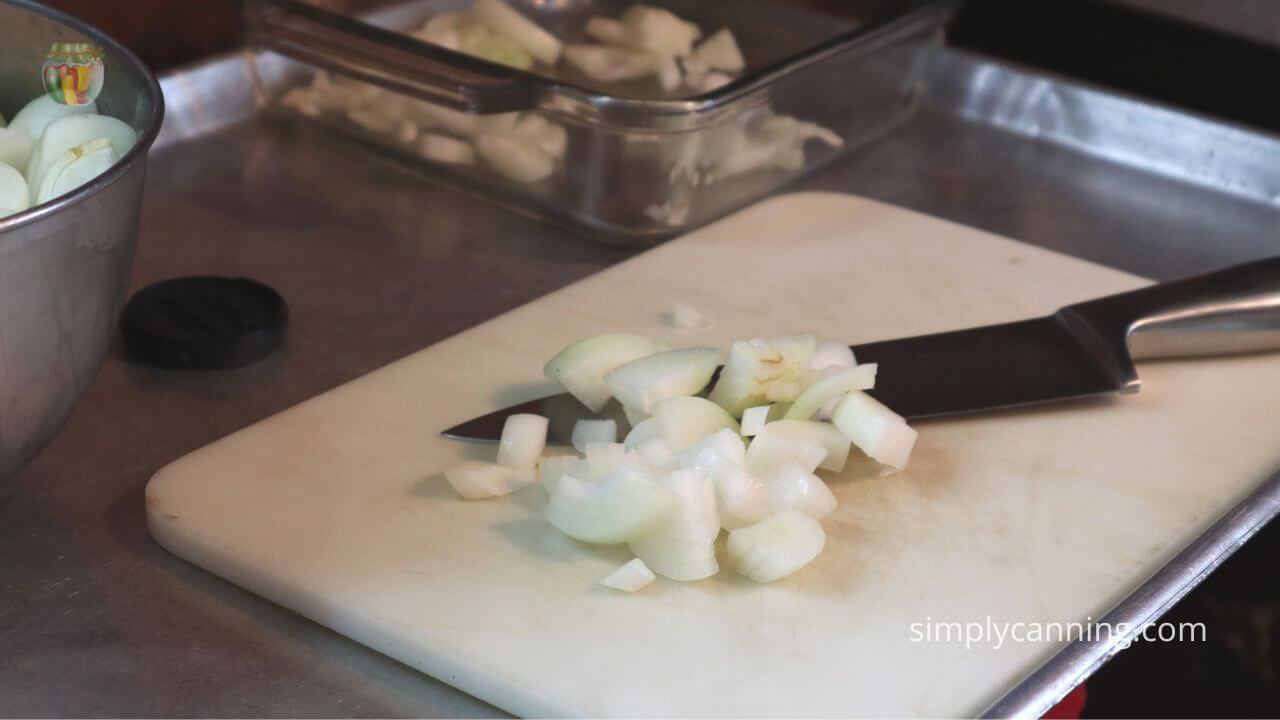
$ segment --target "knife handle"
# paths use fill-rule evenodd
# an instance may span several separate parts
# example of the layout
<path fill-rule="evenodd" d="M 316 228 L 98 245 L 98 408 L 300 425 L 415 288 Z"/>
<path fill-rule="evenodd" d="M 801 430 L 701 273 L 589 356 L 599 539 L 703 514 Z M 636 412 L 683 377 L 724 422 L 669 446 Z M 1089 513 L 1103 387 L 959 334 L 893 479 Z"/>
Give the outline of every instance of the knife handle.
<path fill-rule="evenodd" d="M 1280 350 L 1280 257 L 1272 257 L 1180 280 L 1163 283 L 1071 306 L 1067 308 L 1085 320 L 1109 342 L 1126 343 L 1133 359 L 1150 359 L 1220 355 Z"/>

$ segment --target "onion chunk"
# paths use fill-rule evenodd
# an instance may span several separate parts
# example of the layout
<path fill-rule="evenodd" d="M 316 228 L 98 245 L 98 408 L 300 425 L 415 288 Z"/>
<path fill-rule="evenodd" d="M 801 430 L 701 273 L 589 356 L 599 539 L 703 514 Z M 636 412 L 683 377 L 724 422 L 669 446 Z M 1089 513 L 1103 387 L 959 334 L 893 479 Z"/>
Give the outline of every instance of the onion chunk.
<path fill-rule="evenodd" d="M 775 400 L 786 400 L 785 395 L 799 392 L 796 382 L 817 345 L 816 339 L 812 334 L 771 340 L 761 339 L 735 342 L 730 350 L 727 361 L 718 381 L 708 398 L 723 407 L 734 417 L 740 417 L 747 408 L 766 403 L 772 389 Z"/>
<path fill-rule="evenodd" d="M 691 469 L 680 469 L 663 476 L 662 484 L 673 492 L 676 498 L 674 507 L 647 531 L 631 539 L 629 543 L 631 550 L 657 574 L 679 581 L 691 581 L 705 578 L 717 573 L 719 569 L 715 553 L 715 541 L 721 527 L 716 505 L 716 496 L 711 478 L 703 471 Z"/>
<path fill-rule="evenodd" d="M 792 509 L 801 511 L 817 520 L 823 519 L 836 508 L 837 500 L 826 484 L 817 476 L 795 461 L 790 461 L 775 469 L 765 482 L 768 494 L 770 509 L 776 511 Z"/>
<path fill-rule="evenodd" d="M 815 519 L 797 510 L 786 510 L 771 516 L 756 524 L 730 532 L 726 548 L 732 565 L 737 572 L 757 582 L 768 583 L 787 577 L 812 561 L 825 546 L 825 533 Z"/>
<path fill-rule="evenodd" d="M 845 395 L 832 414 L 832 420 L 836 427 L 858 447 L 871 458 L 893 470 L 900 470 L 906 467 L 911 452 L 919 433 L 908 426 L 904 418 L 867 394 L 854 390 Z"/>
<path fill-rule="evenodd" d="M 725 429 L 738 433 L 740 429 L 738 423 L 726 412 L 714 403 L 701 397 L 670 397 L 654 405 L 652 418 L 644 423 L 653 422 L 656 435 L 666 441 L 673 451 L 680 452 L 713 434 Z"/>
<path fill-rule="evenodd" d="M 558 481 L 546 510 L 547 517 L 553 525 L 573 538 L 589 543 L 608 544 L 627 542 L 663 523 L 670 514 L 677 498 L 672 490 L 645 473 L 623 464 L 613 475 L 598 482 L 585 481 L 567 473 Z"/>
<path fill-rule="evenodd" d="M 651 413 L 655 403 L 666 398 L 695 395 L 707 385 L 721 357 L 720 351 L 715 348 L 683 348 L 657 353 L 643 357 L 616 368 L 605 374 L 604 379 L 609 390 L 625 406 Z"/>
<path fill-rule="evenodd" d="M 807 464 L 801 461 L 815 446 L 824 449 L 820 467 L 837 472 L 843 469 L 847 461 L 850 445 L 849 439 L 838 429 L 830 424 L 808 421 L 783 419 L 766 425 L 761 433 L 757 435 L 748 449 L 746 457 L 748 470 L 759 477 L 766 476 L 788 461 L 793 460 Z"/>
<path fill-rule="evenodd" d="M 627 451 L 621 443 L 589 443 L 584 450 L 585 459 L 590 477 L 593 481 L 600 481 L 610 476 L 619 470 L 625 460 Z"/>
<path fill-rule="evenodd" d="M 544 366 L 544 372 L 549 379 L 559 383 L 592 411 L 599 412 L 609 400 L 611 394 L 604 380 L 604 375 L 613 369 L 637 359 L 666 349 L 665 343 L 641 336 L 626 334 L 604 334 L 593 336 L 577 341 L 559 352 Z"/>
<path fill-rule="evenodd" d="M 554 492 L 561 478 L 567 474 L 574 474 L 580 477 L 586 477 L 589 473 L 584 461 L 571 455 L 543 456 L 539 461 L 539 474 L 541 483 L 549 493 Z"/>
<path fill-rule="evenodd" d="M 545 447 L 548 427 L 548 418 L 531 414 L 513 414 L 506 419 L 500 440 L 497 456 L 497 463 L 502 466 L 521 469 L 531 469 L 537 466 L 540 457 Z"/>
<path fill-rule="evenodd" d="M 646 442 L 655 438 L 659 438 L 658 425 L 655 419 L 649 418 L 634 425 L 631 430 L 624 439 L 624 446 L 628 451 L 636 449 Z"/>
<path fill-rule="evenodd" d="M 840 370 L 815 382 L 799 396 L 784 417 L 788 419 L 808 420 L 831 400 L 842 396 L 852 390 L 865 390 L 874 389 L 878 365 L 871 363 Z"/>
<path fill-rule="evenodd" d="M 614 443 L 617 439 L 617 423 L 613 420 L 596 420 L 584 419 L 576 422 L 571 435 L 571 443 L 575 450 L 582 453 L 586 453 L 586 446 L 591 443 Z"/>
<path fill-rule="evenodd" d="M 649 584 L 656 578 L 655 574 L 649 569 L 641 559 L 635 558 L 615 570 L 599 582 L 600 585 L 625 592 L 635 592 Z"/>
<path fill-rule="evenodd" d="M 790 407 L 789 403 L 777 403 L 769 405 L 752 407 L 744 411 L 741 423 L 741 434 L 745 437 L 753 437 L 762 432 L 766 424 L 783 418 Z"/>
<path fill-rule="evenodd" d="M 513 468 L 478 460 L 467 460 L 445 471 L 445 478 L 458 494 L 465 499 L 480 499 L 505 495 L 534 482 L 536 478 L 533 469 Z"/>

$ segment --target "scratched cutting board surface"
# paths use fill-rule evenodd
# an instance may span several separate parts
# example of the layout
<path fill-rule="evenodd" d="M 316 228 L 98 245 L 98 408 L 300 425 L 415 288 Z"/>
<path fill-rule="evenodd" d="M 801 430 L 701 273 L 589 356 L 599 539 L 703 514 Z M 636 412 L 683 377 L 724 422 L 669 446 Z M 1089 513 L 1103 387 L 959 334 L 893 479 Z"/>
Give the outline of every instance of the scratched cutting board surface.
<path fill-rule="evenodd" d="M 540 518 L 545 493 L 537 486 L 499 501 L 461 501 L 439 473 L 464 457 L 493 451 L 438 437 L 443 427 L 549 390 L 540 367 L 561 346 L 590 333 L 631 331 L 690 345 L 805 332 L 855 343 L 1039 316 L 1066 304 L 1143 285 L 1139 278 L 909 211 L 850 196 L 805 193 L 767 201 L 419 352 L 192 453 L 159 471 L 146 491 L 153 537 L 174 553 L 320 623 L 516 714 L 528 716 L 750 716 L 949 715 L 977 713 L 1059 648 L 1058 643 L 1006 643 L 1002 648 L 916 640 L 911 624 L 932 621 L 1071 622 L 1103 614 L 1280 465 L 1280 357 L 1143 364 L 1139 395 L 923 424 L 909 471 L 886 478 L 869 478 L 854 469 L 831 481 L 841 506 L 825 522 L 827 548 L 811 566 L 779 583 L 762 587 L 726 571 L 693 585 L 660 580 L 634 596 L 597 588 L 596 581 L 630 557 L 624 547 L 595 548 L 565 538 Z M 689 302 L 713 319 L 713 328 L 693 332 L 664 327 L 663 316 L 677 300 Z"/>

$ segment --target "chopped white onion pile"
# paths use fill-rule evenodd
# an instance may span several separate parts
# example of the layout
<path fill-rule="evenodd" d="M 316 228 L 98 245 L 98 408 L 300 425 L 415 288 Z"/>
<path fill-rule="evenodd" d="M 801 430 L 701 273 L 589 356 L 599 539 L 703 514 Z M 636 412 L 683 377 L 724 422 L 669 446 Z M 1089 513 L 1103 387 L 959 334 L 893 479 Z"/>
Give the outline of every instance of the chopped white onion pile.
<path fill-rule="evenodd" d="M 627 592 L 636 592 L 653 581 L 656 576 L 645 564 L 641 559 L 635 558 L 617 569 L 600 581 L 600 585 Z"/>
<path fill-rule="evenodd" d="M 720 354 L 715 348 L 668 349 L 664 342 L 633 335 L 598 335 L 575 342 L 549 361 L 545 372 L 598 412 L 612 397 L 630 404 L 637 421 L 621 444 L 613 420 L 582 420 L 573 428 L 573 448 L 583 454 L 542 457 L 548 421 L 534 415 L 512 415 L 503 430 L 496 464 L 470 460 L 445 473 L 461 496 L 471 499 L 505 494 L 533 482 L 535 466 L 550 497 L 545 514 L 552 525 L 577 540 L 600 544 L 627 544 L 636 557 L 601 583 L 630 592 L 650 581 L 654 573 L 678 581 L 693 581 L 714 575 L 719 569 L 715 546 L 721 530 L 729 530 L 728 565 L 753 580 L 766 583 L 788 576 L 816 558 L 826 541 L 819 521 L 835 511 L 837 498 L 817 471 L 841 472 L 854 445 L 890 473 L 904 468 L 917 436 L 903 418 L 862 391 L 874 388 L 876 365 L 858 365 L 849 349 L 804 336 L 735 342 L 718 382 L 707 398 L 702 397 Z M 833 402 L 830 422 L 812 419 Z M 764 398 L 779 400 L 771 404 L 753 404 Z"/>
<path fill-rule="evenodd" d="M 64 105 L 43 94 L 23 107 L 7 126 L 0 117 L 0 217 L 11 215 L 69 192 L 89 182 L 106 171 L 130 150 L 136 141 L 136 133 L 125 123 L 112 117 L 99 115 L 93 102 L 83 105 Z"/>
<path fill-rule="evenodd" d="M 556 78 L 569 68 L 599 84 L 654 83 L 666 93 L 709 92 L 731 82 L 747 65 L 733 32 L 722 27 L 703 39 L 703 29 L 667 10 L 644 4 L 631 5 L 619 18 L 594 17 L 587 19 L 583 32 L 591 42 L 567 45 L 504 0 L 476 0 L 470 10 L 437 14 L 410 34 L 423 41 L 522 70 L 536 70 Z M 517 183 L 534 184 L 550 179 L 565 160 L 569 145 L 567 128 L 539 111 L 490 115 L 469 114 L 318 70 L 309 86 L 293 88 L 282 96 L 281 104 L 309 117 L 330 115 L 414 150 L 426 160 L 452 166 L 471 166 L 482 160 L 484 166 Z M 689 175 L 699 185 L 767 169 L 797 170 L 805 165 L 805 142 L 814 139 L 835 147 L 844 143 L 832 130 L 787 116 L 776 116 L 765 107 L 742 113 L 706 133 L 658 135 L 659 157 L 669 163 L 672 180 Z M 685 223 L 691 210 L 688 186 L 673 182 L 671 199 L 644 210 L 651 218 L 674 225 Z M 0 129 L 0 158 L 29 155 L 34 141 L 19 133 L 8 136 Z"/>

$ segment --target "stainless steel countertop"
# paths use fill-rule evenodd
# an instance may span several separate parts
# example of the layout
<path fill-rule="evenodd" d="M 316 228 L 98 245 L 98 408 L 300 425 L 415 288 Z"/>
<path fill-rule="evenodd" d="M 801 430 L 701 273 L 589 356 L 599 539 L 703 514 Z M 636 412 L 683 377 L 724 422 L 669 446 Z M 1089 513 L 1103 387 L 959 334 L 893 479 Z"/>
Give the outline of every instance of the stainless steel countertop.
<path fill-rule="evenodd" d="M 367 159 L 360 151 L 312 132 L 251 119 L 215 129 L 248 105 L 244 97 L 210 82 L 213 77 L 244 78 L 240 60 L 228 58 L 165 80 L 171 115 L 165 143 L 152 157 L 133 287 L 176 275 L 213 273 L 254 277 L 275 286 L 290 303 L 292 322 L 283 351 L 260 364 L 235 371 L 196 373 L 154 370 L 131 364 L 116 345 L 67 427 L 29 467 L 0 492 L 0 716 L 486 716 L 501 712 L 174 558 L 151 541 L 144 523 L 143 486 L 160 466 L 215 439 L 627 257 L 632 252 L 583 240 Z M 1254 184 L 1179 174 L 1179 164 L 1115 154 L 1089 90 L 951 54 L 930 102 L 909 125 L 790 188 L 834 190 L 862 194 L 1156 278 L 1167 278 L 1276 253 L 1280 242 L 1280 193 L 1269 176 Z M 1031 122 L 1010 110 L 1040 102 L 1062 115 L 1053 122 Z M 1109 100 L 1137 121 L 1152 123 L 1141 103 Z M 1280 146 L 1272 139 L 1251 135 L 1265 159 Z M 1063 140 L 1062 127 L 1079 129 L 1091 111 L 1090 133 Z M 1164 590 L 1184 590 L 1196 578 L 1181 574 Z M 1232 144 L 1240 131 L 1213 125 Z M 1252 173 L 1233 165 L 1218 176 Z"/>

